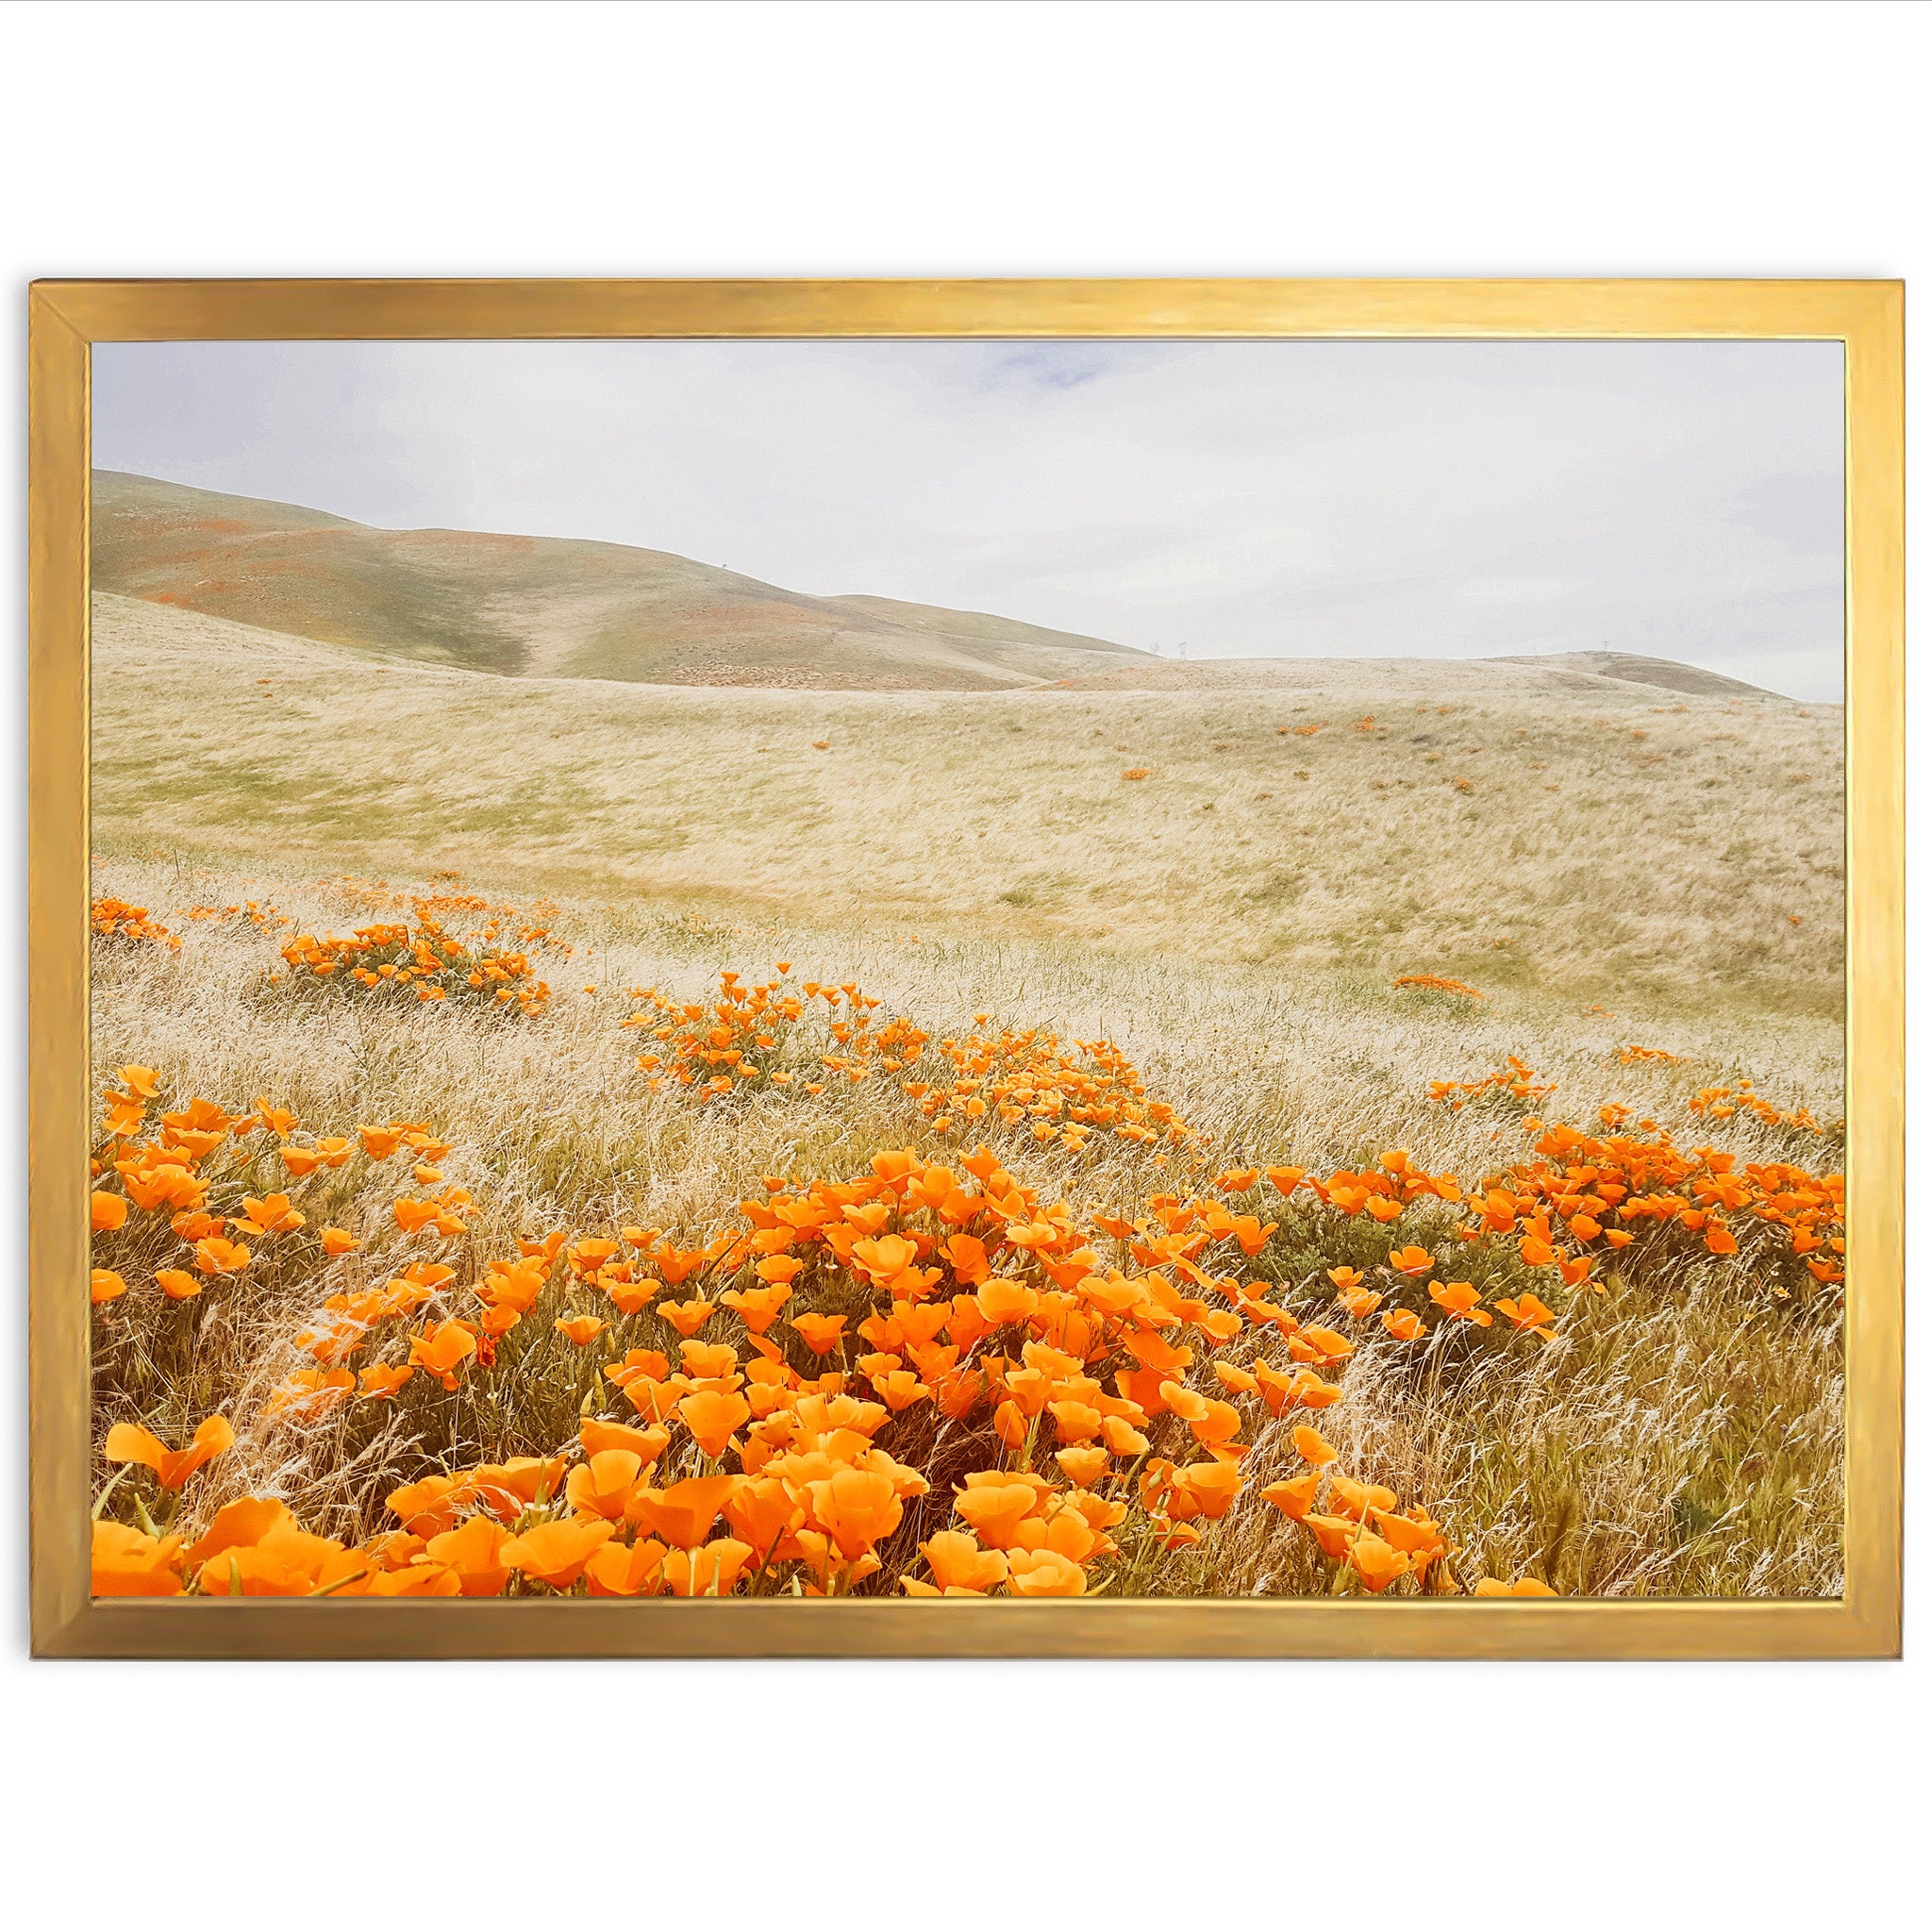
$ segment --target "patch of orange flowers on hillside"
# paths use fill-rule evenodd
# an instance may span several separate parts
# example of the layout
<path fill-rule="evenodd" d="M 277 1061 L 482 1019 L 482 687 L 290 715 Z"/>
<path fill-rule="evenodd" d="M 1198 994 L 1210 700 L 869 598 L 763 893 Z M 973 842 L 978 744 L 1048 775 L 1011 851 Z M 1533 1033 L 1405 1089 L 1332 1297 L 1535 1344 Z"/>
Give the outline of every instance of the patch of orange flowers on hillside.
<path fill-rule="evenodd" d="M 500 946 L 501 928 L 493 923 L 460 938 L 448 931 L 425 900 L 418 900 L 415 922 L 379 923 L 359 927 L 348 938 L 301 933 L 280 949 L 291 982 L 301 987 L 333 987 L 368 996 L 410 999 L 422 1005 L 452 999 L 528 1017 L 541 1011 L 550 998 L 550 987 L 536 976 L 530 955 Z"/>

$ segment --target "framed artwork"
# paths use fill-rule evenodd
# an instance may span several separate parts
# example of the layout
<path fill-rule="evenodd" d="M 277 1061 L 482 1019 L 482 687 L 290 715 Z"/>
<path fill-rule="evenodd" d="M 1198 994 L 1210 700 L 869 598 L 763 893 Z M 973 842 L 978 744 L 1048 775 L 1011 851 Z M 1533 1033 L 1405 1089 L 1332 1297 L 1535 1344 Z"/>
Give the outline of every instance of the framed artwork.
<path fill-rule="evenodd" d="M 1888 1656 L 1898 1647 L 1902 1410 L 1902 289 L 1879 282 L 41 283 L 31 291 L 32 1639 L 43 1655 L 798 1655 Z"/>

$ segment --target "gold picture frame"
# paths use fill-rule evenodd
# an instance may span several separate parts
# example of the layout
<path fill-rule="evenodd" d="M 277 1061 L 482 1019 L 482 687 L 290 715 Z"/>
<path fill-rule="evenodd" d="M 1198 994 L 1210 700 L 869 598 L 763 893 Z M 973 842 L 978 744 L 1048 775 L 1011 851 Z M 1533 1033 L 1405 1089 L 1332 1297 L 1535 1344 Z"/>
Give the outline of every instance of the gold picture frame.
<path fill-rule="evenodd" d="M 1904 1123 L 1903 286 L 1895 282 L 1540 280 L 206 281 L 42 281 L 30 290 L 30 1321 L 32 1644 L 38 1656 L 143 1657 L 895 1656 L 1713 1657 L 1887 1657 L 1898 1653 L 1901 1611 Z M 1847 1421 L 1844 1596 L 1835 1601 L 1693 1600 L 1134 1601 L 834 1602 L 245 1601 L 214 1612 L 189 1602 L 89 1598 L 88 1052 L 90 357 L 93 342 L 195 340 L 656 338 L 1070 337 L 1836 340 L 1845 354 L 1847 733 Z"/>

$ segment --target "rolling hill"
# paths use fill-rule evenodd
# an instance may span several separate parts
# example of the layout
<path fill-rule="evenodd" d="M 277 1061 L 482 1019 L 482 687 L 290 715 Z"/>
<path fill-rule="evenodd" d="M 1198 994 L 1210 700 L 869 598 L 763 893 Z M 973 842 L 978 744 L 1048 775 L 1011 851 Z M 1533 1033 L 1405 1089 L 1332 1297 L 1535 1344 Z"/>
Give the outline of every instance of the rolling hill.
<path fill-rule="evenodd" d="M 1116 664 L 1146 661 L 1143 652 L 992 616 L 864 596 L 812 597 L 669 553 L 603 542 L 448 530 L 388 531 L 296 506 L 220 493 L 113 471 L 94 472 L 92 551 L 94 588 L 323 642 L 491 673 L 669 684 L 842 690 L 987 691 L 1027 688 Z"/>

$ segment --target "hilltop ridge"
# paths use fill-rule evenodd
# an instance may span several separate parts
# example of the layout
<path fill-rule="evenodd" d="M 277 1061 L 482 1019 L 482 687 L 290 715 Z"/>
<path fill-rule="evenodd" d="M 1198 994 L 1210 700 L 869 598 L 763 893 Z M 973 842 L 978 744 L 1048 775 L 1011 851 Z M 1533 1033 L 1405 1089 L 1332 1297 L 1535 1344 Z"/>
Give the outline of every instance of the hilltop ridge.
<path fill-rule="evenodd" d="M 309 508 L 98 469 L 94 474 L 92 552 L 95 589 L 328 643 L 501 675 L 593 677 L 630 682 L 867 690 L 993 691 L 1046 684 L 1101 664 L 1141 661 L 1146 655 L 1123 645 L 999 617 L 869 596 L 813 597 L 671 553 L 600 541 L 437 529 L 385 530 Z"/>

